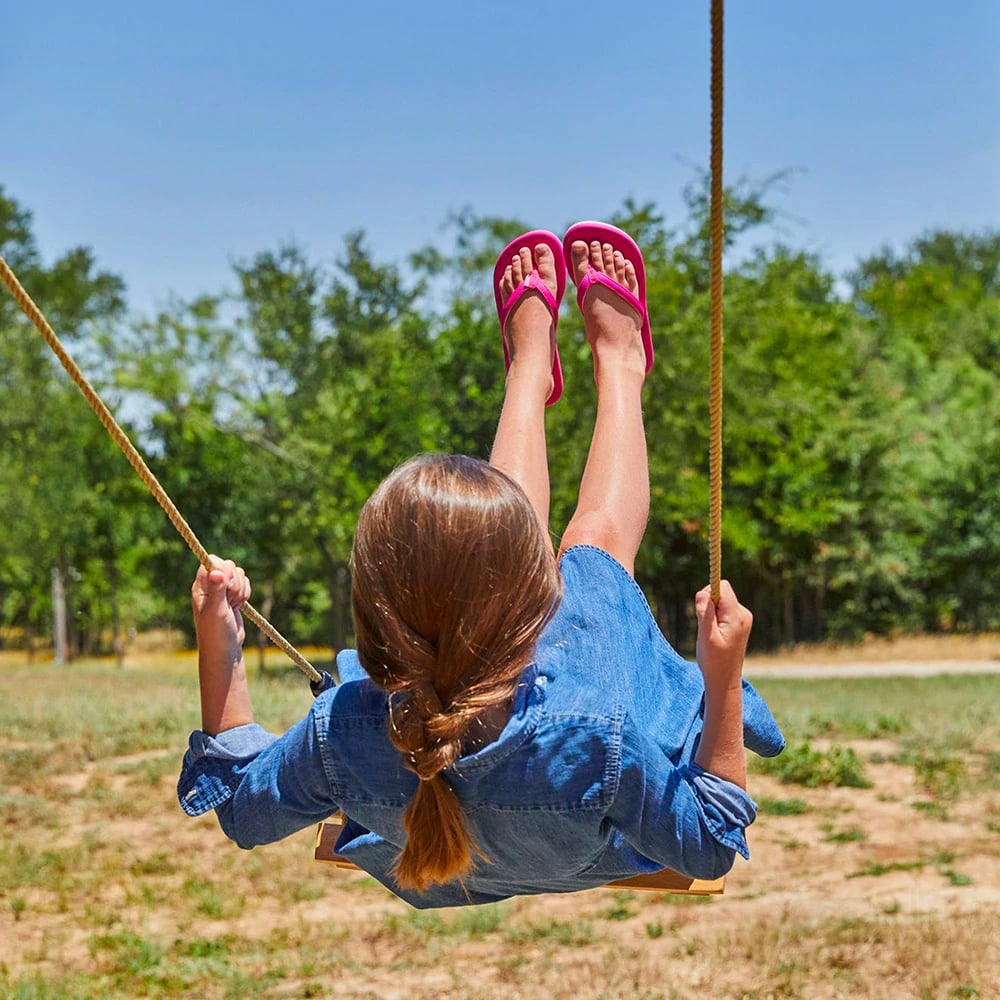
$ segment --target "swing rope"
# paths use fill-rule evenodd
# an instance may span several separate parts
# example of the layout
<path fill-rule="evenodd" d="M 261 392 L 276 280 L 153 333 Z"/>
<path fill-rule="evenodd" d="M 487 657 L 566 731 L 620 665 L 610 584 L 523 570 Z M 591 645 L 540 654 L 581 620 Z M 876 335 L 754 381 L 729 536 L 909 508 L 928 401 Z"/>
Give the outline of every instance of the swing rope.
<path fill-rule="evenodd" d="M 22 310 L 47 343 L 82 393 L 93 411 L 143 481 L 190 549 L 206 569 L 211 568 L 208 552 L 201 543 L 131 441 L 65 348 L 39 309 L 22 286 L 4 258 L 0 254 L 0 276 Z M 322 682 L 322 676 L 277 630 L 271 623 L 249 604 L 245 604 L 241 609 L 244 616 L 254 624 L 295 663 L 298 668 L 313 682 Z"/>
<path fill-rule="evenodd" d="M 710 281 L 709 494 L 709 581 L 712 601 L 719 601 L 721 572 L 723 346 L 723 281 L 722 262 L 723 240 L 723 0 L 711 0 L 711 21 Z M 143 481 L 192 552 L 203 566 L 211 568 L 208 553 L 130 440 L 65 348 L 42 313 L 24 289 L 4 258 L 0 254 L 0 276 L 23 312 L 45 340 L 103 425 Z M 321 682 L 322 676 L 250 603 L 241 610 L 312 682 Z"/>
<path fill-rule="evenodd" d="M 711 0 L 711 80 L 710 241 L 710 392 L 709 491 L 709 580 L 712 600 L 717 603 L 720 598 L 722 501 L 723 319 L 723 274 L 722 265 L 723 243 L 723 14 L 724 0 Z"/>

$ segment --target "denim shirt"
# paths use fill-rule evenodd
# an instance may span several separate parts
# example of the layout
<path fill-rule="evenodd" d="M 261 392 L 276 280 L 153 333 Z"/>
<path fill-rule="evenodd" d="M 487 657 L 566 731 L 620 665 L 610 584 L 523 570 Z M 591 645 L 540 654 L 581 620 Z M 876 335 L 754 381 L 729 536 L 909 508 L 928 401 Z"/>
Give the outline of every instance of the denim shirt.
<path fill-rule="evenodd" d="M 482 855 L 464 881 L 437 885 L 422 893 L 398 888 L 390 873 L 404 839 L 403 814 L 418 781 L 389 740 L 386 694 L 366 675 L 352 649 L 337 655 L 340 683 L 319 694 L 306 716 L 279 738 L 253 723 L 212 736 L 192 733 L 177 789 L 181 806 L 191 816 L 215 809 L 224 833 L 244 848 L 275 841 L 341 810 L 348 818 L 335 849 L 417 908 L 492 902 L 514 895 L 578 890 L 669 867 L 695 878 L 716 878 L 730 869 L 736 853 L 749 857 L 744 829 L 756 818 L 756 806 L 745 791 L 693 763 L 702 727 L 704 685 L 699 667 L 679 656 L 664 639 L 638 586 L 620 564 L 599 548 L 577 545 L 563 555 L 564 600 L 537 644 L 535 660 L 522 674 L 508 723 L 494 742 L 457 760 L 444 774 L 463 806 L 470 835 Z M 779 753 L 785 744 L 774 718 L 756 691 L 744 680 L 744 743 L 765 757 Z"/>

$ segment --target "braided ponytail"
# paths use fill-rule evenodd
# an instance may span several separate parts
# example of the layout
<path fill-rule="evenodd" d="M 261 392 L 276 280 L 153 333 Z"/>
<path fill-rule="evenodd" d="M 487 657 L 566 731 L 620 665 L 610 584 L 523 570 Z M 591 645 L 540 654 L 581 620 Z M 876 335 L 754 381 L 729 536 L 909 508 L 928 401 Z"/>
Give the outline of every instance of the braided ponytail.
<path fill-rule="evenodd" d="M 418 778 L 417 789 L 403 817 L 408 839 L 393 872 L 400 885 L 422 890 L 432 883 L 448 881 L 456 871 L 464 874 L 471 866 L 474 847 L 466 829 L 463 815 L 453 792 L 441 773 L 459 757 L 461 752 L 461 725 L 453 714 L 446 713 L 433 684 L 426 680 L 414 682 L 402 699 L 389 696 L 390 737 Z"/>
<path fill-rule="evenodd" d="M 510 704 L 521 672 L 530 661 L 538 637 L 554 611 L 560 595 L 560 582 L 550 544 L 521 488 L 488 464 L 461 456 L 421 456 L 401 466 L 378 488 L 361 511 L 352 554 L 352 605 L 359 658 L 369 675 L 389 693 L 390 738 L 420 781 L 403 818 L 407 839 L 393 873 L 400 887 L 420 890 L 466 875 L 473 865 L 473 853 L 482 854 L 470 838 L 461 804 L 443 772 L 459 758 L 471 724 Z"/>

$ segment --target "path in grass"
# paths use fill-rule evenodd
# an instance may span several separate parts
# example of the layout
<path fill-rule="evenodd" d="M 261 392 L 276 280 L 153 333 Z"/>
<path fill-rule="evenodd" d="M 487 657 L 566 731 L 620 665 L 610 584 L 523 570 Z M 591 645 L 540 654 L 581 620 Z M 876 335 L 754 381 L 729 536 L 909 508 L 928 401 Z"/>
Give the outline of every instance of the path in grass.
<path fill-rule="evenodd" d="M 859 661 L 844 663 L 810 662 L 746 664 L 743 675 L 750 679 L 769 677 L 792 679 L 867 678 L 888 677 L 931 677 L 941 675 L 971 675 L 1000 674 L 1000 660 L 955 660 L 916 661 Z"/>

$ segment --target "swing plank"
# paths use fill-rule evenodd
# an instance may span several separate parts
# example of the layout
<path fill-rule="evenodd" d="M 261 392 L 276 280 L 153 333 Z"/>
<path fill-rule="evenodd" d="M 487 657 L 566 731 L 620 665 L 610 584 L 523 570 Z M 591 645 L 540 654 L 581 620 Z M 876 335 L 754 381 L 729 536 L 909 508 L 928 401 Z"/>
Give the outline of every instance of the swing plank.
<path fill-rule="evenodd" d="M 608 887 L 666 892 L 688 895 L 717 895 L 723 893 L 725 880 L 724 876 L 714 880 L 694 879 L 669 869 L 658 872 L 635 876 L 609 883 Z M 318 826 L 314 860 L 347 870 L 359 870 L 357 866 L 336 853 L 335 847 L 343 826 L 343 817 L 336 816 Z"/>

